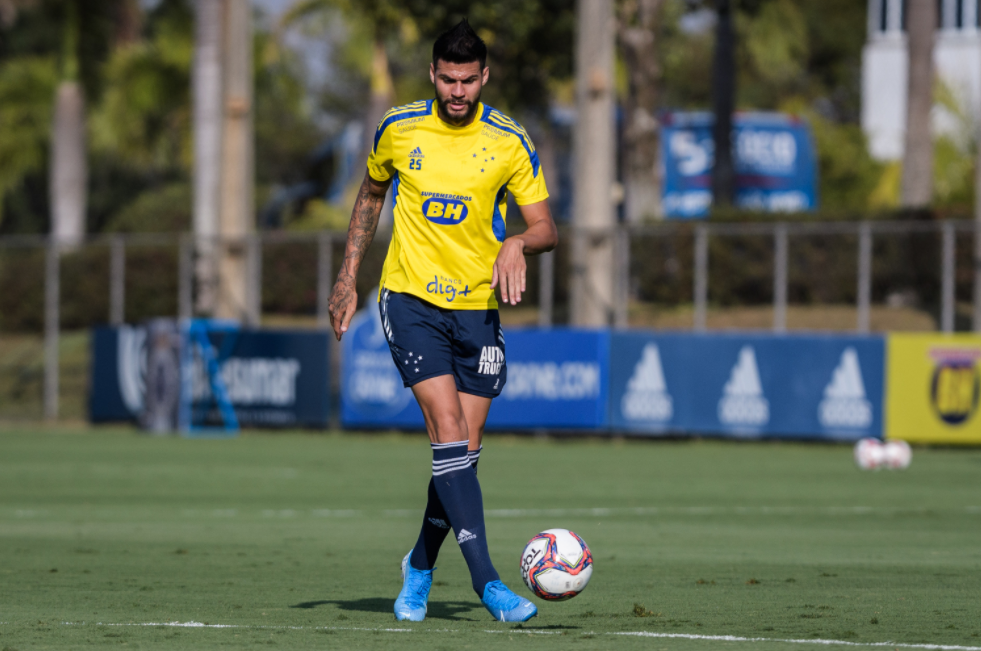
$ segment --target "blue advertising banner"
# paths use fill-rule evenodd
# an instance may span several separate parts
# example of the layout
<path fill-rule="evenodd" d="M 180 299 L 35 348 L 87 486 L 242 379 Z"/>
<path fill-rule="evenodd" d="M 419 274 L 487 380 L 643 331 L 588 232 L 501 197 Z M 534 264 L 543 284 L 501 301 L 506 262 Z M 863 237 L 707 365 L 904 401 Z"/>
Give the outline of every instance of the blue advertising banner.
<path fill-rule="evenodd" d="M 239 422 L 244 425 L 265 426 L 327 426 L 329 404 L 328 367 L 328 334 L 323 332 L 252 331 L 243 330 L 235 333 L 235 340 L 219 363 L 219 374 Z M 94 333 L 91 393 L 89 403 L 91 421 L 100 422 L 140 419 L 145 410 L 149 345 L 147 328 L 142 326 L 124 326 L 116 328 L 97 328 Z M 205 367 L 199 355 L 190 355 L 191 367 L 182 371 L 190 375 L 191 400 L 197 421 L 220 421 Z"/>
<path fill-rule="evenodd" d="M 341 423 L 345 427 L 425 429 L 425 425 L 421 410 L 415 400 L 410 389 L 404 387 L 391 355 L 387 342 L 376 302 L 372 299 L 367 302 L 365 307 L 354 316 L 347 332 L 342 339 L 343 350 L 341 388 Z"/>
<path fill-rule="evenodd" d="M 610 335 L 608 331 L 593 331 L 556 328 L 549 330 L 512 330 L 506 332 L 507 380 L 501 395 L 493 401 L 488 417 L 487 429 L 571 428 L 576 429 L 601 429 L 607 426 L 607 414 Z"/>
<path fill-rule="evenodd" d="M 733 436 L 775 436 L 793 438 L 822 438 L 852 440 L 869 436 L 881 438 L 883 430 L 884 340 L 879 337 L 654 334 L 656 333 L 614 333 L 611 340 L 610 403 L 612 428 L 652 433 L 671 432 L 717 433 Z"/>
<path fill-rule="evenodd" d="M 609 333 L 558 328 L 546 331 L 517 329 L 505 331 L 506 342 L 507 380 L 502 393 L 492 404 L 487 423 L 489 429 L 579 428 L 594 429 L 606 427 L 607 401 Z M 421 411 L 410 390 L 405 388 L 392 360 L 376 305 L 370 301 L 367 307 L 356 315 L 348 332 L 342 340 L 344 347 L 342 378 L 342 424 L 346 427 L 425 429 Z"/>
<path fill-rule="evenodd" d="M 807 124 L 791 116 L 777 113 L 741 113 L 734 116 L 732 150 L 736 176 L 736 205 L 748 209 L 772 212 L 788 212 L 814 210 L 817 206 L 817 176 L 816 153 Z M 706 217 L 712 203 L 711 172 L 714 162 L 713 115 L 705 112 L 677 112 L 664 115 L 662 121 L 662 158 L 664 167 L 663 204 L 666 217 L 681 219 Z"/>

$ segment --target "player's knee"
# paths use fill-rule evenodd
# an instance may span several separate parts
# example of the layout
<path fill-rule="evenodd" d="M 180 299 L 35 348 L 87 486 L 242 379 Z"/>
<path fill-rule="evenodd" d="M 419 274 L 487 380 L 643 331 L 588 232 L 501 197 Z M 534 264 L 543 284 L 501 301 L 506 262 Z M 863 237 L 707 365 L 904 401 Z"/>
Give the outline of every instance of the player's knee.
<path fill-rule="evenodd" d="M 443 413 L 432 414 L 429 420 L 429 425 L 437 441 L 442 443 L 468 440 L 469 436 L 466 421 L 462 414 L 455 414 L 451 412 L 441 412 Z"/>

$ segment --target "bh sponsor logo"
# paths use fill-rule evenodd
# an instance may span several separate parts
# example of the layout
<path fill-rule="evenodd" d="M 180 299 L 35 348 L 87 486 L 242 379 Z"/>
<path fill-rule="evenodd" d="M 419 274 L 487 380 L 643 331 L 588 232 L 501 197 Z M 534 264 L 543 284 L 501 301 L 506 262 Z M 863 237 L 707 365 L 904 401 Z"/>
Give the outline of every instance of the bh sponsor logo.
<path fill-rule="evenodd" d="M 673 398 L 668 394 L 658 347 L 655 343 L 648 343 L 644 348 L 641 356 L 627 385 L 627 390 L 621 401 L 621 412 L 626 420 L 668 422 L 673 416 Z"/>
<path fill-rule="evenodd" d="M 763 394 L 755 352 L 752 346 L 747 345 L 740 350 L 738 359 L 731 371 L 730 378 L 724 387 L 723 395 L 718 404 L 718 417 L 723 424 L 735 426 L 758 427 L 768 424 L 770 416 L 768 402 Z"/>
<path fill-rule="evenodd" d="M 505 360 L 504 353 L 502 349 L 496 346 L 483 346 L 479 361 L 478 373 L 489 375 L 498 375 L 500 372 Z"/>
<path fill-rule="evenodd" d="M 938 416 L 948 425 L 961 425 L 970 419 L 976 412 L 979 401 L 979 375 L 976 362 L 981 356 L 981 350 L 974 348 L 945 348 L 934 348 L 929 353 L 935 364 L 930 389 L 931 402 Z"/>
<path fill-rule="evenodd" d="M 822 426 L 828 428 L 841 428 L 864 429 L 871 426 L 873 419 L 872 404 L 867 400 L 857 352 L 854 347 L 848 347 L 844 351 L 828 385 L 824 389 L 824 396 L 818 407 L 818 419 Z"/>
<path fill-rule="evenodd" d="M 433 281 L 427 284 L 426 289 L 427 293 L 443 298 L 448 302 L 453 302 L 457 296 L 467 297 L 471 291 L 466 284 L 462 289 L 458 286 L 463 283 L 457 279 L 451 279 L 436 275 Z"/>
<path fill-rule="evenodd" d="M 431 197 L 423 203 L 422 210 L 423 214 L 428 221 L 440 225 L 453 225 L 461 223 L 468 216 L 468 210 L 467 206 L 463 201 L 456 199 Z"/>

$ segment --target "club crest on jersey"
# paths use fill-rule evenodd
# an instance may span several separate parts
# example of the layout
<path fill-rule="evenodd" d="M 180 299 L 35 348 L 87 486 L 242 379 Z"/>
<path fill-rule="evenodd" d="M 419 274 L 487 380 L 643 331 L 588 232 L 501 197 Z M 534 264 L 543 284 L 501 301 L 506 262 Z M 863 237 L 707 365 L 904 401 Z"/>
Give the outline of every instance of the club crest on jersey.
<path fill-rule="evenodd" d="M 427 220 L 433 223 L 441 225 L 453 225 L 461 223 L 468 216 L 468 209 L 466 204 L 462 201 L 455 199 L 433 197 L 426 200 L 422 206 L 422 210 L 423 214 Z"/>
<path fill-rule="evenodd" d="M 496 346 L 483 346 L 479 361 L 478 373 L 490 375 L 498 375 L 500 372 L 505 360 L 504 353 L 502 349 Z"/>

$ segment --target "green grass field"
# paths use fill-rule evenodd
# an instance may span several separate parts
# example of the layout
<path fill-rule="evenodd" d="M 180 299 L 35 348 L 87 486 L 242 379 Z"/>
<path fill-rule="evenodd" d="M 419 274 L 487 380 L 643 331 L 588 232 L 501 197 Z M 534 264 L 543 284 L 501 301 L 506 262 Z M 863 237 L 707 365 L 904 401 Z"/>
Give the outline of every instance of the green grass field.
<path fill-rule="evenodd" d="M 184 649 L 238 648 L 547 649 L 807 649 L 818 639 L 855 644 L 938 645 L 981 651 L 981 450 L 916 450 L 909 471 L 862 473 L 852 463 L 850 446 L 760 443 L 564 440 L 488 437 L 480 466 L 492 555 L 504 580 L 523 595 L 517 560 L 525 542 L 540 529 L 566 526 L 583 536 L 593 550 L 595 573 L 587 590 L 571 602 L 539 603 L 540 615 L 522 627 L 494 622 L 475 598 L 457 544 L 449 537 L 441 555 L 426 622 L 396 624 L 391 609 L 400 584 L 398 565 L 417 534 L 430 467 L 429 447 L 420 435 L 248 434 L 232 441 L 145 437 L 128 430 L 57 430 L 9 426 L 0 429 L 0 649 L 24 651 L 51 648 Z"/>

